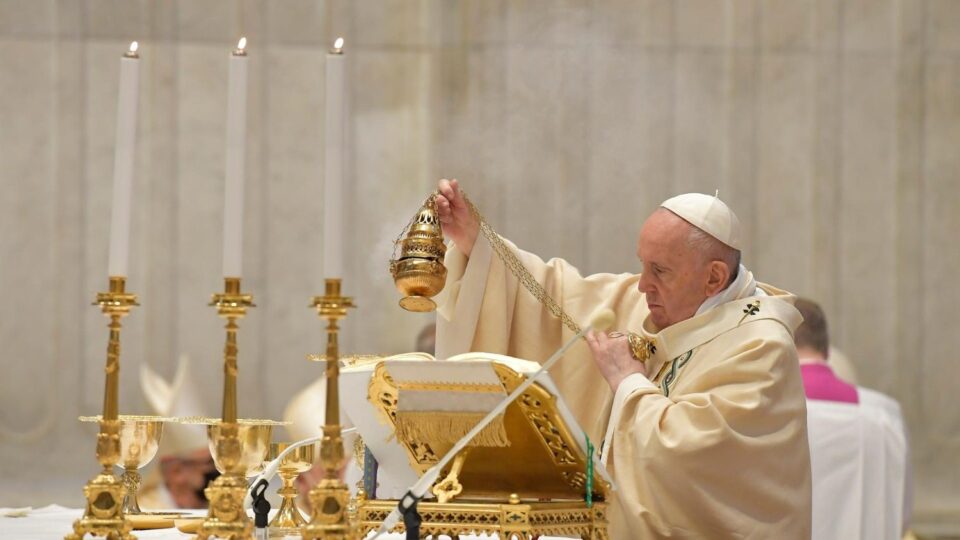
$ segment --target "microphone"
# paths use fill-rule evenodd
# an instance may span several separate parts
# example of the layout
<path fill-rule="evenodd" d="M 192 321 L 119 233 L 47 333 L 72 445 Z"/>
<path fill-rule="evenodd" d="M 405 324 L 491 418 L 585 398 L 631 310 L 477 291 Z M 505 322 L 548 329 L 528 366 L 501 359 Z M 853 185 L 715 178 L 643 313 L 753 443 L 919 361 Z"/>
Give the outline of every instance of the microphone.
<path fill-rule="evenodd" d="M 252 507 L 258 490 L 265 489 L 268 484 L 278 471 L 282 460 L 290 453 L 297 448 L 307 445 L 316 443 L 322 440 L 322 435 L 301 440 L 292 444 L 285 449 L 273 460 L 265 467 L 263 472 L 255 479 L 248 490 L 243 503 L 243 508 Z M 355 427 L 341 430 L 341 434 L 344 434 L 356 431 Z"/>
<path fill-rule="evenodd" d="M 428 489 L 435 482 L 443 468 L 485 427 L 496 417 L 503 412 L 508 405 L 518 397 L 566 353 L 566 351 L 591 330 L 606 331 L 615 323 L 616 317 L 612 309 L 606 308 L 596 313 L 590 323 L 559 349 L 544 363 L 540 369 L 518 386 L 452 447 L 437 464 L 427 471 L 406 493 L 398 502 L 397 507 L 391 511 L 371 540 L 375 540 L 390 530 L 408 513 L 415 510 L 415 506 L 426 494 Z"/>
<path fill-rule="evenodd" d="M 255 517 L 255 540 L 269 540 L 268 522 L 268 518 L 271 506 L 265 495 L 267 487 L 267 483 L 257 483 L 256 487 L 250 491 L 255 492 L 253 506 Z"/>

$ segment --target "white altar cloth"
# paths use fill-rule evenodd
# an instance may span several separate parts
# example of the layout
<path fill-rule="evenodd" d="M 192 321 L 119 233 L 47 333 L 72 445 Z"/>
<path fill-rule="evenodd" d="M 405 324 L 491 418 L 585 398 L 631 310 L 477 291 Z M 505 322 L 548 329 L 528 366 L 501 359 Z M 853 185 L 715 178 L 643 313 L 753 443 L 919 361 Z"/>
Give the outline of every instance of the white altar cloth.
<path fill-rule="evenodd" d="M 82 509 L 67 508 L 56 505 L 52 505 L 31 510 L 23 517 L 0 517 L 0 538 L 22 540 L 62 540 L 64 536 L 72 530 L 72 523 L 82 515 Z M 134 535 L 139 539 L 183 540 L 191 538 L 193 535 L 182 533 L 175 529 L 135 530 Z M 465 535 L 460 538 L 466 540 L 489 540 L 498 537 L 494 536 L 483 536 Z M 402 540 L 406 537 L 402 534 L 390 534 L 380 537 L 385 540 Z M 6 515 L 7 508 L 0 508 L 0 515 Z M 204 515 L 206 511 L 194 511 L 198 515 Z M 544 540 L 551 540 L 551 537 L 540 537 Z M 295 539 L 300 537 L 292 536 L 287 538 Z"/>
<path fill-rule="evenodd" d="M 81 517 L 83 510 L 63 507 L 56 505 L 51 505 L 42 508 L 32 509 L 23 517 L 0 517 L 0 537 L 21 540 L 62 540 L 65 535 L 72 531 L 72 525 L 75 520 Z M 192 536 L 173 529 L 157 529 L 155 530 L 143 530 L 133 532 L 138 539 L 186 539 Z M 196 515 L 203 515 L 206 511 L 196 511 Z M 4 510 L 10 509 L 0 509 L 0 514 L 5 514 Z"/>

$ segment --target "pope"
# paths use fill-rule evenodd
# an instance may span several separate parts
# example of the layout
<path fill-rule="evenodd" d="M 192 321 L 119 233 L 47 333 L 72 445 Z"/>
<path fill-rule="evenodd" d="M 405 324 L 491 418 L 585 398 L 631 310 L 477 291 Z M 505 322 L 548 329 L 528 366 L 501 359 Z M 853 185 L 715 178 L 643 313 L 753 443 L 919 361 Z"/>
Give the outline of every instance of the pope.
<path fill-rule="evenodd" d="M 643 223 L 637 247 L 642 273 L 580 275 L 576 268 L 559 258 L 546 261 L 503 240 L 531 275 L 574 321 L 588 321 L 599 309 L 610 308 L 617 314 L 617 332 L 590 334 L 550 371 L 562 395 L 589 436 L 602 441 L 601 458 L 618 484 L 609 505 L 611 538 L 810 538 L 811 481 L 804 392 L 792 333 L 803 319 L 793 305 L 794 295 L 758 281 L 741 262 L 741 226 L 734 212 L 716 196 L 692 193 L 669 198 Z M 437 357 L 444 358 L 467 351 L 483 351 L 542 361 L 574 334 L 526 290 L 483 235 L 456 182 L 441 179 L 436 202 L 445 235 L 453 241 L 446 254 L 447 286 L 438 298 Z"/>

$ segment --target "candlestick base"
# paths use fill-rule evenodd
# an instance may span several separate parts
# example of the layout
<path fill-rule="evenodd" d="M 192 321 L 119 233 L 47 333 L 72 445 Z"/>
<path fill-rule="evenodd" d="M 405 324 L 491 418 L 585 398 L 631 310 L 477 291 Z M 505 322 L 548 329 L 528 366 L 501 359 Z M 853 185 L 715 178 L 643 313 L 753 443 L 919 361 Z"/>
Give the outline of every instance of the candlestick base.
<path fill-rule="evenodd" d="M 122 482 L 107 468 L 86 484 L 84 491 L 87 502 L 85 512 L 82 518 L 73 523 L 73 532 L 64 536 L 65 540 L 81 540 L 87 535 L 106 537 L 112 540 L 136 540 L 135 536 L 131 534 L 133 524 L 127 520 L 122 508 L 122 503 L 125 493 L 125 488 Z"/>
<path fill-rule="evenodd" d="M 322 480 L 310 491 L 309 498 L 312 508 L 310 522 L 301 528 L 301 535 L 304 540 L 353 540 L 356 536 L 356 529 L 348 514 L 348 506 L 350 502 L 350 494 L 347 485 L 339 479 L 326 478 Z"/>
<path fill-rule="evenodd" d="M 209 501 L 209 507 L 208 514 L 197 534 L 197 540 L 204 540 L 208 538 L 218 538 L 226 540 L 246 540 L 252 538 L 254 531 L 254 525 L 247 515 L 243 507 L 243 501 L 248 488 L 247 482 L 241 474 L 227 473 L 218 477 L 204 492 Z"/>

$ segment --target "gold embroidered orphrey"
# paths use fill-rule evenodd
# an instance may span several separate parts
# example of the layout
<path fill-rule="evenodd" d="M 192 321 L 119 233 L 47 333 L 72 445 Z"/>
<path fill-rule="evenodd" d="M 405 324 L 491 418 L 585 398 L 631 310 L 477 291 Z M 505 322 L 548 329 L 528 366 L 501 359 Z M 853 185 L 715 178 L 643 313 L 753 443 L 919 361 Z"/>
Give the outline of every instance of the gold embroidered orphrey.
<path fill-rule="evenodd" d="M 530 539 L 539 536 L 571 536 L 589 540 L 608 540 L 605 497 L 611 486 L 595 473 L 592 481 L 592 503 L 584 500 L 587 483 L 588 459 L 557 409 L 556 397 L 539 384 L 534 384 L 504 411 L 503 423 L 510 445 L 473 445 L 460 454 L 437 485 L 442 502 L 422 502 L 417 505 L 422 518 L 421 535 L 498 534 L 500 538 Z M 406 451 L 410 466 L 421 475 L 437 462 L 457 442 L 453 435 L 434 432 L 430 440 L 416 440 L 397 434 L 397 440 Z M 368 399 L 388 426 L 396 427 L 399 396 L 403 388 L 392 379 L 385 363 L 375 367 L 368 389 Z M 389 500 L 358 500 L 358 527 L 361 534 L 376 530 L 398 502 Z M 505 365 L 493 364 L 505 392 L 512 392 L 525 378 Z M 458 392 L 470 384 L 426 382 L 422 385 L 447 392 Z"/>

